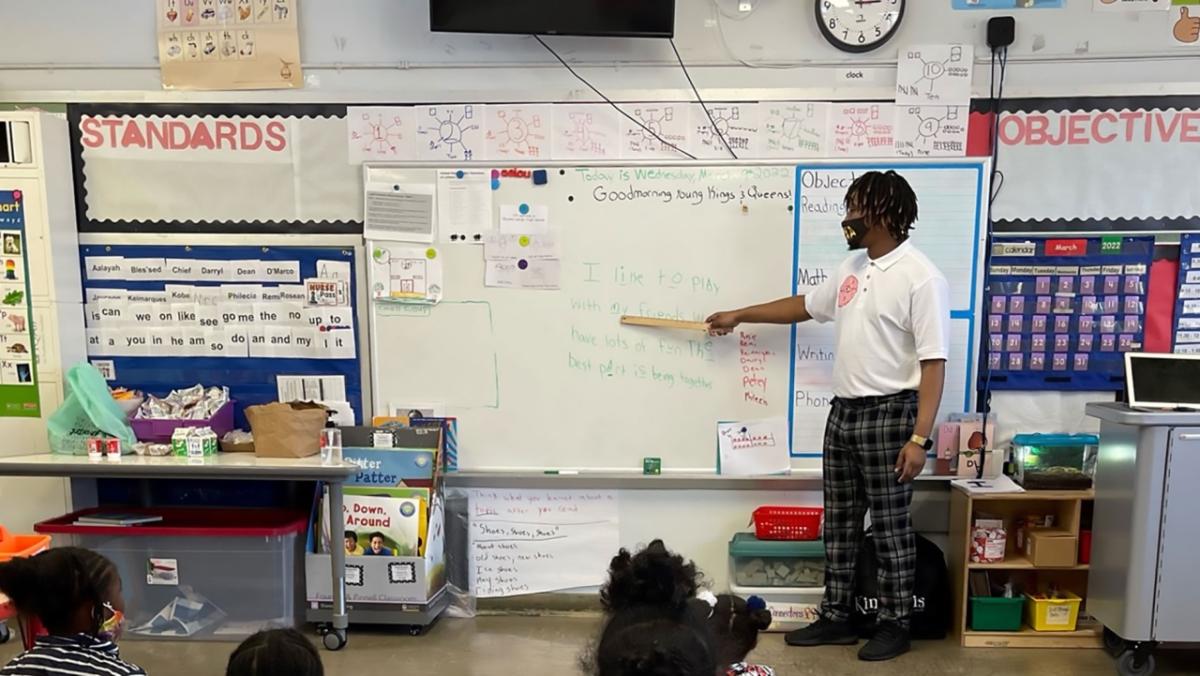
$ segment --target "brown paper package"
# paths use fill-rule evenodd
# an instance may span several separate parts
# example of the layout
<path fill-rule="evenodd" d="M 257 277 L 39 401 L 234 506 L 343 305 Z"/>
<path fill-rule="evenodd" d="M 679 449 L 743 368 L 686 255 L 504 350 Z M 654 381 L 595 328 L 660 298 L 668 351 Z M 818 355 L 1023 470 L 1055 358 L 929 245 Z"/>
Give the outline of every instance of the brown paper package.
<path fill-rule="evenodd" d="M 320 405 L 296 402 L 289 404 L 275 402 L 268 404 L 248 407 L 245 412 L 253 434 L 255 454 L 260 457 L 283 458 L 300 458 L 319 454 L 321 430 L 325 427 L 328 415 L 326 409 Z"/>

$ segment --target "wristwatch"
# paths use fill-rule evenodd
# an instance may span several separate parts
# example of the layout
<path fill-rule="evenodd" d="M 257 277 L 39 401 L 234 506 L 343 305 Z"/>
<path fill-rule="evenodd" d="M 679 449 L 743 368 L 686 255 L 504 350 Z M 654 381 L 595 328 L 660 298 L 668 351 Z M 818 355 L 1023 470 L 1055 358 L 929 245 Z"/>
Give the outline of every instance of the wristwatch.
<path fill-rule="evenodd" d="M 921 447 L 924 451 L 929 451 L 933 448 L 934 444 L 933 440 L 929 438 L 921 436 L 917 434 L 913 434 L 910 439 L 910 442 Z"/>

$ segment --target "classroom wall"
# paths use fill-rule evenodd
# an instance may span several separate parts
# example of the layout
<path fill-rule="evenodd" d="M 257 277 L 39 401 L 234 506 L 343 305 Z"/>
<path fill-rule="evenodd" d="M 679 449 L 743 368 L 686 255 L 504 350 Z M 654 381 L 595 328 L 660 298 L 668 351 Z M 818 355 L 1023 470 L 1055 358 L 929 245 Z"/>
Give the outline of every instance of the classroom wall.
<path fill-rule="evenodd" d="M 0 61 L 0 101 L 83 101 L 112 100 L 309 102 L 313 101 L 412 102 L 416 101 L 595 100 L 529 37 L 432 34 L 427 29 L 427 3 L 417 0 L 304 0 L 301 4 L 301 41 L 306 80 L 304 90 L 257 92 L 163 92 L 157 65 L 153 15 L 146 0 L 6 0 L 0 4 L 0 26 L 7 26 Z M 754 0 L 750 16 L 737 14 L 737 0 L 677 0 L 677 45 L 707 98 L 750 99 L 890 98 L 894 86 L 895 58 L 900 45 L 957 41 L 982 44 L 985 20 L 1002 12 L 956 12 L 948 0 L 913 0 L 899 35 L 890 45 L 868 56 L 847 56 L 822 41 L 811 17 L 811 1 Z M 1163 14 L 1094 14 L 1087 0 L 1071 0 L 1064 9 L 1017 11 L 1018 37 L 1011 51 L 1006 95 L 1020 96 L 1200 93 L 1193 51 L 1178 51 L 1166 46 Z M 744 529 L 752 508 L 772 502 L 819 504 L 819 492 L 763 493 L 740 491 L 627 491 L 622 493 L 622 544 L 633 546 L 659 536 L 695 558 L 718 584 L 725 580 L 725 544 L 730 532 Z M 655 40 L 552 38 L 548 41 L 607 93 L 618 99 L 685 99 L 691 96 L 667 43 Z M 1083 402 L 1112 394 L 996 393 L 1001 439 L 1014 431 L 1076 431 L 1092 428 L 1083 415 Z M 987 94 L 988 72 L 984 47 L 977 51 L 975 94 Z"/>
<path fill-rule="evenodd" d="M 522 36 L 434 34 L 428 31 L 428 3 L 416 0 L 305 0 L 300 4 L 301 42 L 307 87 L 301 91 L 197 94 L 162 91 L 157 66 L 153 11 L 145 0 L 7 0 L 0 4 L 0 26 L 8 27 L 0 63 L 0 98 L 11 100 L 82 100 L 128 98 L 130 92 L 145 92 L 154 100 L 361 100 L 382 101 L 584 99 L 592 96 L 530 39 Z M 827 45 L 817 32 L 810 2 L 752 0 L 753 13 L 739 14 L 736 0 L 677 0 L 677 45 L 707 96 L 795 98 L 888 96 L 894 84 L 895 55 L 900 45 L 933 42 L 983 42 L 985 20 L 1002 12 L 952 10 L 950 0 L 910 1 L 900 34 L 882 50 L 863 56 L 848 56 Z M 1167 17 L 1162 13 L 1096 14 L 1088 1 L 1070 1 L 1065 8 L 1011 11 L 1018 21 L 1017 39 L 1011 50 L 1008 95 L 1191 93 L 1200 88 L 1187 59 L 1196 52 L 1167 47 Z M 688 91 L 668 45 L 658 40 L 553 38 L 549 41 L 605 90 L 626 98 L 680 98 Z M 986 93 L 987 69 L 982 46 L 977 56 L 976 92 Z M 864 70 L 862 78 L 846 79 L 848 65 Z M 29 96 L 30 92 L 56 92 L 50 97 Z"/>

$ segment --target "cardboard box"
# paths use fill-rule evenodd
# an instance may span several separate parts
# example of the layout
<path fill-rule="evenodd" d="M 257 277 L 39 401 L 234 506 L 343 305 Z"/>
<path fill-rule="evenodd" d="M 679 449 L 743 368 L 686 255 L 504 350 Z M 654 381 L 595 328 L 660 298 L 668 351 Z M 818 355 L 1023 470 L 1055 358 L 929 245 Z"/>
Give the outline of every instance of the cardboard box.
<path fill-rule="evenodd" d="M 1064 529 L 1035 529 L 1030 532 L 1028 538 L 1028 557 L 1033 566 L 1044 567 L 1071 567 L 1077 565 L 1078 539 L 1075 535 Z"/>

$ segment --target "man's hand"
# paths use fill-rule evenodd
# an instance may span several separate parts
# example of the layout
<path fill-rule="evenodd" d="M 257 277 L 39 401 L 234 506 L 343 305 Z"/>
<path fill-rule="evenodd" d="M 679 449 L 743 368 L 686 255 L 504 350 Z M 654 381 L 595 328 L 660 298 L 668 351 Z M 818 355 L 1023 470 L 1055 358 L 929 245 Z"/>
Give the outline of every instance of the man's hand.
<path fill-rule="evenodd" d="M 894 470 L 898 478 L 898 483 L 908 483 L 923 470 L 926 460 L 926 451 L 915 443 L 909 442 L 903 448 L 900 453 Z"/>
<path fill-rule="evenodd" d="M 706 319 L 706 321 L 709 326 L 709 334 L 715 336 L 720 336 L 730 334 L 741 322 L 741 321 L 736 311 L 717 312 Z"/>

